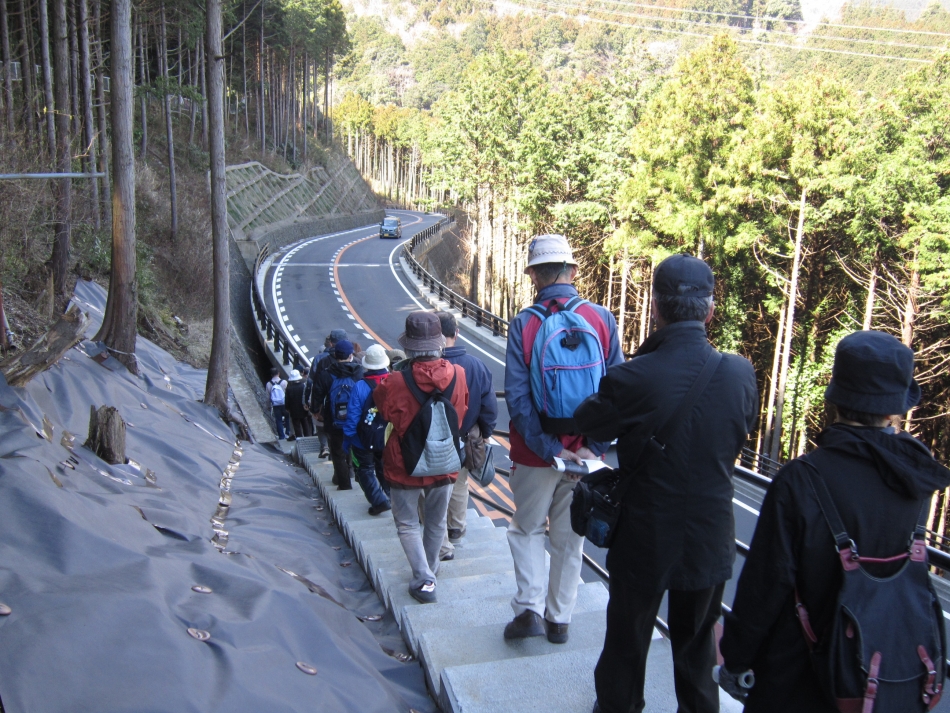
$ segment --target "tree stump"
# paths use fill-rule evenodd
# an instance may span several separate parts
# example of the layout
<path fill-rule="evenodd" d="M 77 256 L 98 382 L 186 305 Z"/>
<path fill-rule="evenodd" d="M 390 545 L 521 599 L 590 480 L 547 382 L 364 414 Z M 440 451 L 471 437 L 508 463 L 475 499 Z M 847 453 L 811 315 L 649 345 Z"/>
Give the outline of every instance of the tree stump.
<path fill-rule="evenodd" d="M 115 407 L 103 406 L 98 409 L 91 405 L 88 439 L 84 445 L 95 453 L 106 462 L 114 465 L 126 463 L 125 448 L 126 424 Z"/>

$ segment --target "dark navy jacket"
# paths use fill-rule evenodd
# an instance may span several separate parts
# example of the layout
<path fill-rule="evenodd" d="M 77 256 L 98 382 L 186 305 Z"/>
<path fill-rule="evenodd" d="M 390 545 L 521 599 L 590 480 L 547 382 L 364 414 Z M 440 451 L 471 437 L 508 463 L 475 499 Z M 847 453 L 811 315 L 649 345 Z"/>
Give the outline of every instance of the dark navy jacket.
<path fill-rule="evenodd" d="M 467 354 L 464 346 L 457 345 L 444 349 L 443 357 L 450 362 L 464 367 L 469 394 L 469 405 L 460 429 L 460 435 L 465 436 L 477 422 L 482 438 L 488 438 L 493 432 L 497 419 L 497 398 L 494 391 L 491 373 L 485 364 L 477 357 Z"/>

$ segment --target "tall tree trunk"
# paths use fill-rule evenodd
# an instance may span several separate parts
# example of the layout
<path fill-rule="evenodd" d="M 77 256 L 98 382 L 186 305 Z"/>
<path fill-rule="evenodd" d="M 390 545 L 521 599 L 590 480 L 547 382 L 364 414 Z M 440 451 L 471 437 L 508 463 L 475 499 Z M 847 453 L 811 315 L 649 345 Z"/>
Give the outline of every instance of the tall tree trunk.
<path fill-rule="evenodd" d="M 204 402 L 216 406 L 222 414 L 228 414 L 228 373 L 230 346 L 229 257 L 227 230 L 223 96 L 223 76 L 221 0 L 207 0 L 206 8 L 208 68 L 207 72 L 210 130 L 210 159 L 213 252 L 214 304 L 212 344 Z"/>
<path fill-rule="evenodd" d="M 170 199 L 170 236 L 173 241 L 177 239 L 178 231 L 176 172 L 171 104 L 169 89 L 170 79 L 168 61 L 167 26 L 164 1 L 160 7 L 160 68 L 163 81 L 162 96 L 166 133 Z"/>
<path fill-rule="evenodd" d="M 88 0 L 78 0 L 77 4 L 79 40 L 81 53 L 81 67 L 79 72 L 82 88 L 83 125 L 85 132 L 86 157 L 85 164 L 87 172 L 92 173 L 96 171 L 98 150 L 97 137 L 93 116 L 92 73 L 89 32 Z M 99 185 L 98 179 L 91 179 L 90 183 L 93 202 L 95 207 L 95 226 L 97 230 L 101 229 Z"/>
<path fill-rule="evenodd" d="M 133 136 L 134 90 L 134 58 L 132 46 L 131 0 L 111 0 L 111 105 L 113 174 L 114 178 L 111 264 L 109 292 L 103 322 L 96 339 L 103 341 L 115 357 L 134 373 L 139 372 L 135 355 L 137 314 L 135 175 Z"/>
<path fill-rule="evenodd" d="M 243 97 L 244 105 L 245 133 L 245 140 L 249 141 L 249 107 L 248 84 L 247 55 L 247 46 L 246 23 L 242 23 L 242 53 L 241 51 L 242 63 Z M 248 16 L 243 11 L 243 2 L 242 5 L 242 16 Z"/>
<path fill-rule="evenodd" d="M 877 260 L 875 256 L 869 277 L 868 286 L 868 291 L 865 308 L 864 319 L 862 327 L 863 330 L 870 330 L 872 325 L 876 294 L 877 270 Z"/>
<path fill-rule="evenodd" d="M 141 135 L 140 158 L 144 163 L 147 159 L 148 138 L 147 107 L 148 98 L 146 90 L 148 83 L 146 59 L 146 42 L 144 22 L 140 15 L 138 18 L 138 36 L 140 79 L 142 90 L 140 97 L 141 123 Z"/>
<path fill-rule="evenodd" d="M 208 148 L 209 135 L 208 98 L 207 76 L 208 72 L 208 62 L 207 47 L 203 45 L 201 49 L 200 69 L 201 79 L 201 126 L 202 130 L 201 139 L 203 148 Z"/>
<path fill-rule="evenodd" d="M 262 152 L 266 150 L 266 112 L 265 89 L 265 71 L 264 62 L 265 58 L 264 29 L 264 3 L 262 0 L 261 5 L 261 20 L 259 42 L 258 65 L 259 90 L 258 103 L 258 125 L 259 137 Z"/>
<path fill-rule="evenodd" d="M 4 105 L 4 111 L 6 127 L 11 139 L 14 131 L 13 81 L 12 74 L 12 59 L 10 43 L 6 0 L 0 0 L 0 57 L 3 63 Z"/>
<path fill-rule="evenodd" d="M 68 41 L 66 0 L 54 0 L 52 32 L 55 80 L 56 158 L 57 171 L 61 173 L 71 173 L 70 136 L 69 46 Z M 53 279 L 54 293 L 61 298 L 66 297 L 66 280 L 71 238 L 71 178 L 62 178 L 54 182 L 54 192 L 56 200 L 55 219 L 55 235 L 50 263 Z"/>
<path fill-rule="evenodd" d="M 764 451 L 771 452 L 771 446 L 773 431 L 773 425 L 774 409 L 779 369 L 784 341 L 785 319 L 787 312 L 787 304 L 783 304 L 783 308 L 779 315 L 772 369 L 770 378 L 769 395 L 766 403 L 765 434 Z"/>
<path fill-rule="evenodd" d="M 628 255 L 628 250 L 624 247 L 621 269 L 621 277 L 620 300 L 618 330 L 621 352 L 626 342 L 625 331 L 626 309 L 628 286 L 628 274 L 629 270 Z"/>
<path fill-rule="evenodd" d="M 71 132 L 73 136 L 81 136 L 81 121 L 82 113 L 79 95 L 79 54 L 78 31 L 76 19 L 76 2 L 71 2 L 67 7 L 67 14 L 69 49 L 69 69 L 72 127 Z"/>
<path fill-rule="evenodd" d="M 43 78 L 43 86 L 45 106 L 44 117 L 46 129 L 47 149 L 50 157 L 55 159 L 57 155 L 56 147 L 54 118 L 55 114 L 55 106 L 53 92 L 53 82 L 52 67 L 50 58 L 49 21 L 47 0 L 38 0 L 39 11 L 40 43 Z"/>
<path fill-rule="evenodd" d="M 197 115 L 197 104 L 193 98 L 190 101 L 190 125 L 188 142 L 190 146 L 194 144 L 194 139 Z M 190 84 L 193 88 L 197 88 L 198 84 L 198 80 L 196 72 L 196 66 L 198 59 L 198 51 L 197 47 L 193 57 L 189 50 L 189 78 Z"/>
<path fill-rule="evenodd" d="M 102 39 L 103 35 L 101 28 L 101 0 L 94 0 L 93 10 L 97 36 L 99 40 L 96 44 L 96 87 L 99 146 L 99 172 L 105 174 L 101 180 L 102 190 L 101 212 L 103 217 L 103 223 L 107 225 L 111 224 L 112 216 L 112 199 L 110 173 L 109 148 L 109 137 L 107 128 L 106 107 L 103 73 Z"/>
<path fill-rule="evenodd" d="M 775 422 L 771 439 L 771 447 L 770 458 L 777 461 L 779 457 L 781 446 L 783 408 L 791 355 L 791 343 L 794 330 L 795 310 L 798 291 L 798 281 L 804 232 L 804 223 L 807 193 L 807 189 L 803 187 L 801 195 L 797 230 L 795 242 L 792 271 L 790 279 L 788 304 L 782 358 L 776 395 Z"/>
<path fill-rule="evenodd" d="M 309 55 L 305 51 L 303 63 L 303 85 L 302 108 L 303 123 L 302 130 L 303 152 L 303 162 L 306 166 L 308 158 L 307 113 L 307 103 L 309 87 L 309 72 L 310 68 L 309 61 Z"/>
<path fill-rule="evenodd" d="M 19 4 L 21 39 L 21 67 L 23 79 L 23 100 L 24 121 L 26 128 L 27 142 L 40 141 L 37 132 L 35 101 L 36 102 L 34 79 L 34 62 L 32 50 L 32 21 L 31 14 L 24 0 L 19 0 Z"/>

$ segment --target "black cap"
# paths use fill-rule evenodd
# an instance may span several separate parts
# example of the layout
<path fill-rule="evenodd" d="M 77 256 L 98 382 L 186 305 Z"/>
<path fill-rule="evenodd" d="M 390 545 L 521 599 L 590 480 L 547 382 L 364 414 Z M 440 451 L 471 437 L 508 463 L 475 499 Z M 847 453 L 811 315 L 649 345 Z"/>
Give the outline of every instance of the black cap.
<path fill-rule="evenodd" d="M 669 257 L 662 261 L 655 271 L 653 291 L 660 295 L 679 296 L 709 297 L 713 294 L 714 280 L 712 271 L 704 261 L 687 254 L 677 254 Z"/>
<path fill-rule="evenodd" d="M 836 350 L 831 381 L 824 395 L 827 401 L 851 410 L 878 415 L 904 414 L 920 402 L 921 392 L 917 382 L 913 379 L 914 357 L 913 351 L 891 335 L 883 332 L 871 330 L 856 332 L 845 337 L 839 342 Z"/>

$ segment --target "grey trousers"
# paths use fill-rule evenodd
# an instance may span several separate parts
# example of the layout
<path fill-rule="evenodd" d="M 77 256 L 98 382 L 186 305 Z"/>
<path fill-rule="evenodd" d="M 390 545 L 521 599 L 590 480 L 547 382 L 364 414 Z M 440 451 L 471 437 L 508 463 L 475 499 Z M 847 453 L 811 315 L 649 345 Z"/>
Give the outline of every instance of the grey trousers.
<path fill-rule="evenodd" d="M 411 588 L 418 588 L 428 581 L 435 583 L 440 563 L 439 556 L 441 547 L 446 534 L 446 514 L 452 491 L 452 483 L 446 483 L 441 485 L 422 488 L 408 488 L 392 487 L 390 495 L 393 516 L 401 543 L 412 571 Z M 424 526 L 419 523 L 419 500 L 423 499 Z"/>

